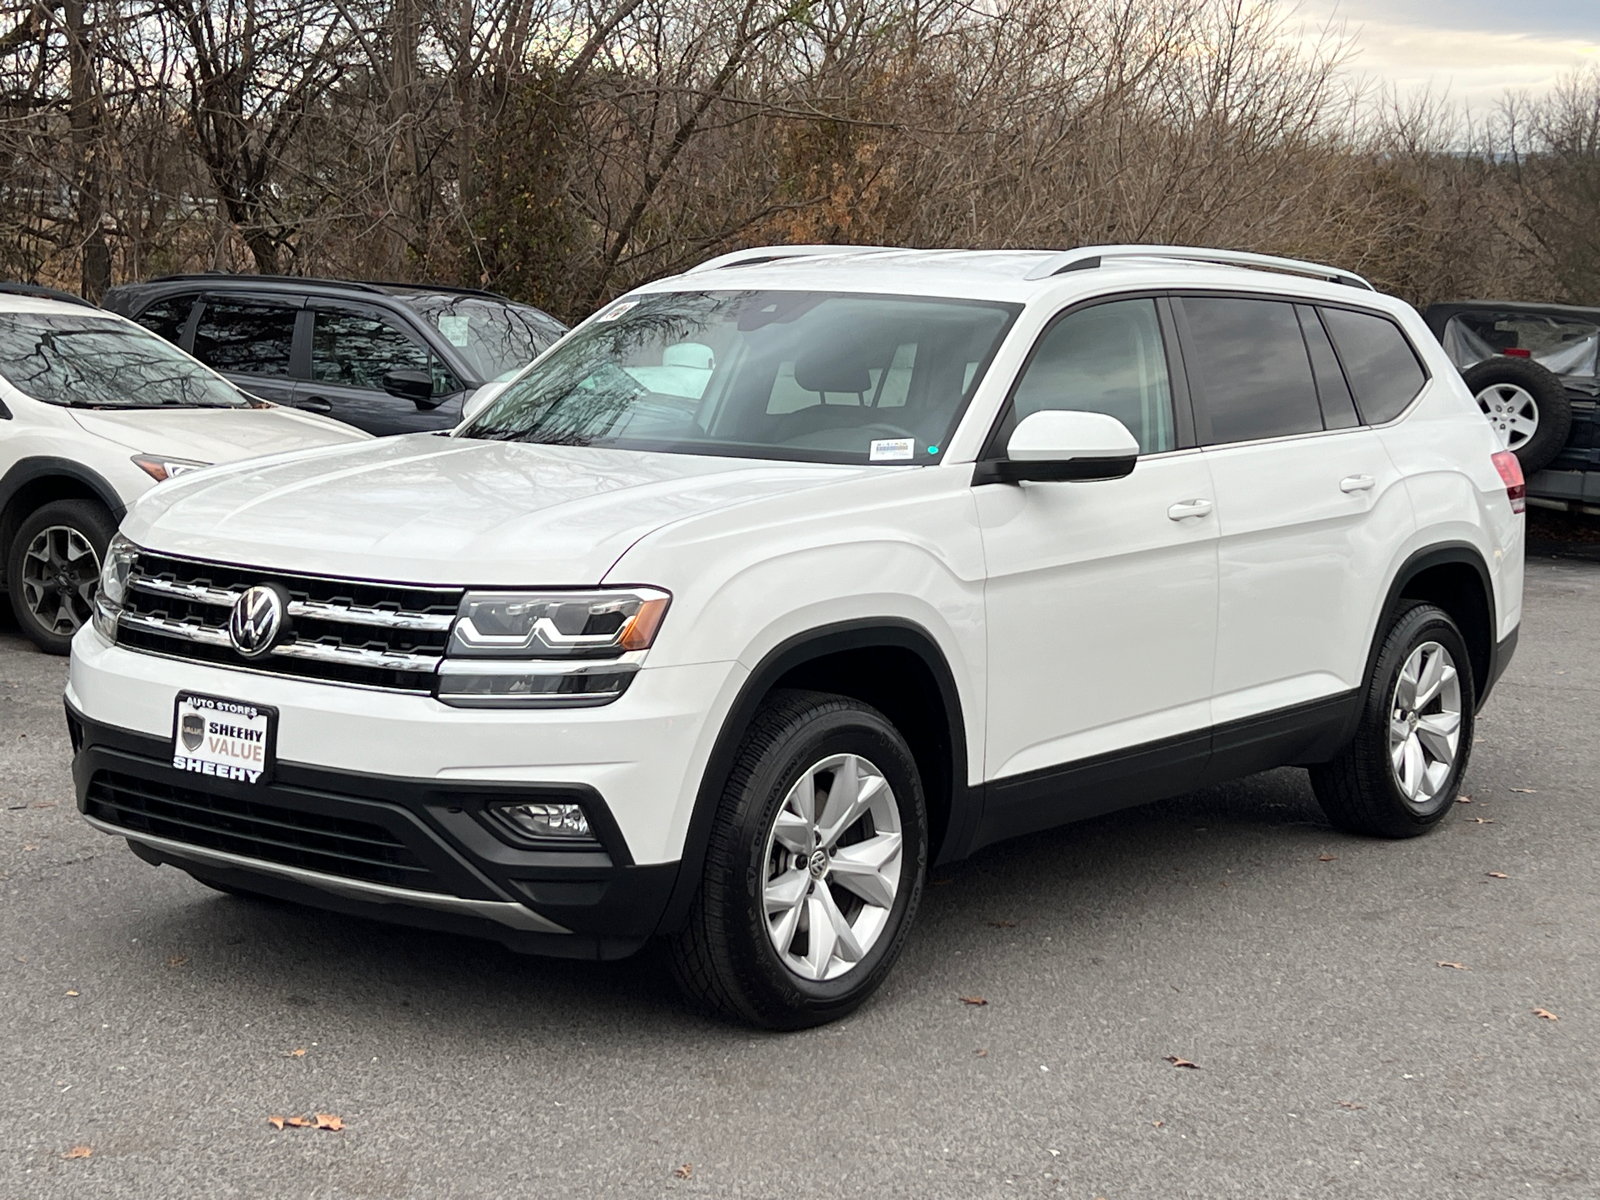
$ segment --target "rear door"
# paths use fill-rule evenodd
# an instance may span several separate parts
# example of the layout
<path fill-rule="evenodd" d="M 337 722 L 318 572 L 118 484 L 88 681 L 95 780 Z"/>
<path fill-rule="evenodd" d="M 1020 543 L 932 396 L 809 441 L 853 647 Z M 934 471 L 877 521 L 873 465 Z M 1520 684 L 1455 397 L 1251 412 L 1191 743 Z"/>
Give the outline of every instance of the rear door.
<path fill-rule="evenodd" d="M 1223 776 L 1251 768 L 1252 745 L 1274 742 L 1268 757 L 1284 751 L 1280 741 L 1297 722 L 1314 732 L 1362 682 L 1375 612 L 1391 557 L 1415 525 L 1403 480 L 1376 434 L 1362 426 L 1317 311 L 1291 301 L 1256 296 L 1190 295 L 1177 301 L 1184 357 L 1195 399 L 1195 423 L 1215 483 L 1219 532 L 1219 603 L 1213 713 L 1218 731 L 1211 773 Z"/>
<path fill-rule="evenodd" d="M 296 402 L 302 407 L 325 413 L 377 435 L 419 432 L 450 428 L 459 422 L 465 389 L 455 374 L 423 340 L 379 307 L 312 299 L 308 306 L 310 325 L 309 381 L 300 384 Z M 385 391 L 383 377 L 390 370 L 426 371 L 433 380 L 433 396 L 423 404 Z"/>
<path fill-rule="evenodd" d="M 190 351 L 199 360 L 230 379 L 248 393 L 276 403 L 292 404 L 295 397 L 295 333 L 301 302 L 298 298 L 241 294 L 214 294 L 204 296 L 200 311 L 191 320 L 193 330 Z"/>

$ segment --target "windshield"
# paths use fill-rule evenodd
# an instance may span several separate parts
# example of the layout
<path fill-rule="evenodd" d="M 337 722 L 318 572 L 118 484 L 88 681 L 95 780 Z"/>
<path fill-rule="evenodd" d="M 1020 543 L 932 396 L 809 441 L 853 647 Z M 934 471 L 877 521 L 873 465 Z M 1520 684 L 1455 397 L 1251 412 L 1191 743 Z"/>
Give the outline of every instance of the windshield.
<path fill-rule="evenodd" d="M 985 302 L 804 292 L 664 292 L 618 302 L 568 338 L 534 369 L 513 383 L 459 435 L 504 440 L 843 463 L 925 463 L 935 460 L 1020 306 Z"/>
<path fill-rule="evenodd" d="M 246 408 L 251 402 L 239 390 L 164 339 L 130 323 L 91 315 L 0 314 L 0 376 L 28 397 L 51 404 L 95 408 L 198 407 Z"/>
<path fill-rule="evenodd" d="M 477 297 L 440 295 L 407 297 L 407 302 L 438 330 L 443 338 L 457 348 L 480 380 L 488 381 L 514 374 L 548 348 L 566 331 L 566 327 L 538 309 Z"/>

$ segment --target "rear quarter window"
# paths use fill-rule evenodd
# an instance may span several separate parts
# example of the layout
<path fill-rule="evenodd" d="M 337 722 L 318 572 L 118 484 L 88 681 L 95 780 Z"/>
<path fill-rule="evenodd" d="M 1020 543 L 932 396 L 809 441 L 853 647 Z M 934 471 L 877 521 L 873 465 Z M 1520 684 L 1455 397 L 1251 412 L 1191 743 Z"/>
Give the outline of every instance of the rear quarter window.
<path fill-rule="evenodd" d="M 1396 418 L 1420 392 L 1428 377 L 1409 341 L 1394 322 L 1384 316 L 1333 308 L 1322 308 L 1321 314 L 1341 361 L 1364 424 L 1381 424 Z"/>

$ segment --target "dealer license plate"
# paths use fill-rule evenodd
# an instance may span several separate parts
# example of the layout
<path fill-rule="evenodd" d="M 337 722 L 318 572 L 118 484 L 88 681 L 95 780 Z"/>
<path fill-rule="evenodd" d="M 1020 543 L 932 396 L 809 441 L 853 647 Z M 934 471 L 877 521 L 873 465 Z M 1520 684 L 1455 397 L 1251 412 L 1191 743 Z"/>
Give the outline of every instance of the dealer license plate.
<path fill-rule="evenodd" d="M 181 691 L 176 698 L 173 740 L 173 767 L 183 771 L 251 784 L 268 782 L 274 762 L 277 709 L 272 707 Z"/>

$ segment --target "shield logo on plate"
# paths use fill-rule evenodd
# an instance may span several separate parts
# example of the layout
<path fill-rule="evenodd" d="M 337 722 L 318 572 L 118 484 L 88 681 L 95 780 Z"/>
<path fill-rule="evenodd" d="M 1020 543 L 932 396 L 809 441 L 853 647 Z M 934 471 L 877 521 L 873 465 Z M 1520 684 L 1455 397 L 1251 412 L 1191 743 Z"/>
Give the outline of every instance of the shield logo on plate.
<path fill-rule="evenodd" d="M 193 751 L 199 748 L 204 738 L 205 730 L 205 720 L 201 715 L 194 713 L 188 713 L 183 716 L 181 723 L 181 737 L 184 745 L 188 750 Z"/>

